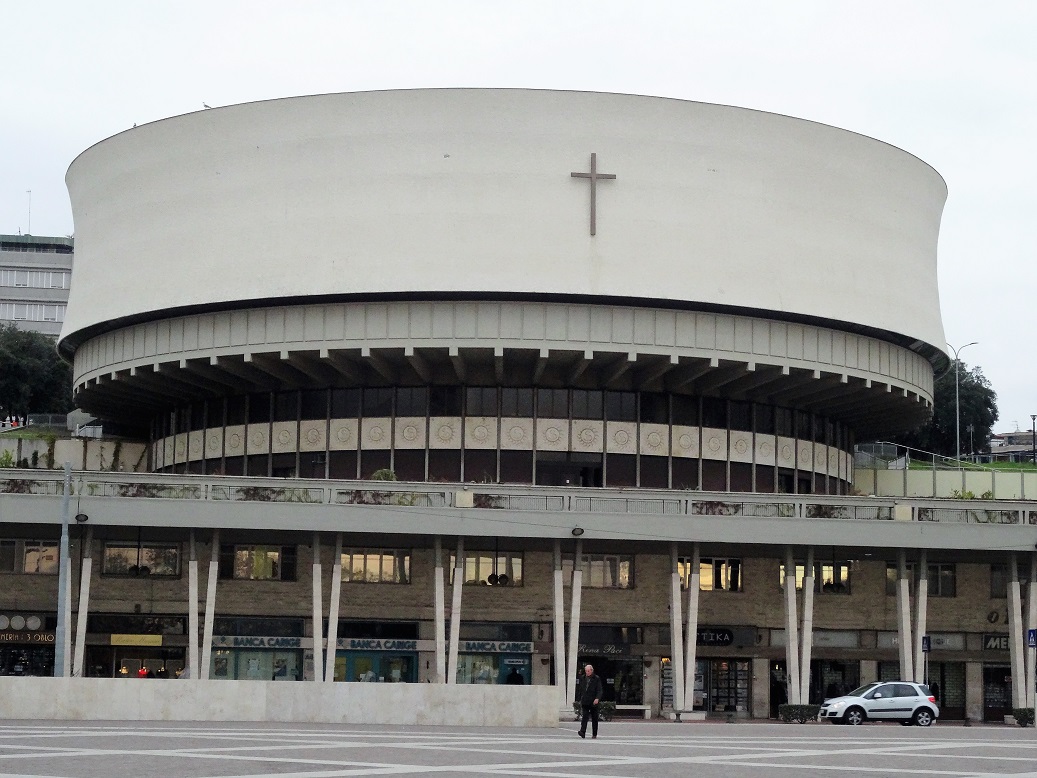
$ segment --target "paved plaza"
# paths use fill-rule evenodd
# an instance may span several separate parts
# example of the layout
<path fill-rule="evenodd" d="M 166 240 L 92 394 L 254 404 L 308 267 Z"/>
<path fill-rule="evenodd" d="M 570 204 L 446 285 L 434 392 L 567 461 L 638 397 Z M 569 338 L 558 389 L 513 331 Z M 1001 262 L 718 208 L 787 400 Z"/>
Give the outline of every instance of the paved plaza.
<path fill-rule="evenodd" d="M 102 722 L 61 723 L 24 721 L 0 724 L 0 775 L 66 778 L 176 777 L 329 778 L 336 776 L 416 775 L 614 776 L 618 777 L 707 775 L 711 777 L 859 775 L 1037 776 L 1037 738 L 1034 729 L 949 725 L 923 729 L 878 724 L 854 728 L 822 725 L 663 723 L 612 723 L 602 726 L 598 740 L 577 738 L 575 724 L 564 724 L 555 729 L 521 730 L 226 723 L 222 725 Z"/>

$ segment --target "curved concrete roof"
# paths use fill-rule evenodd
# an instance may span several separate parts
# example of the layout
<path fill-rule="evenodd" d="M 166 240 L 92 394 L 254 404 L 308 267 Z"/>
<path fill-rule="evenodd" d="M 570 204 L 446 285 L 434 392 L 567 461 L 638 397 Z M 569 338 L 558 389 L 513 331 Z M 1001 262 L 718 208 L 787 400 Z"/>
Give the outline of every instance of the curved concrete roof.
<path fill-rule="evenodd" d="M 67 355 L 88 337 L 114 327 L 191 311 L 248 307 L 255 304 L 398 296 L 614 300 L 803 320 L 885 336 L 941 362 L 944 343 L 936 278 L 936 247 L 946 185 L 932 168 L 904 151 L 867 137 L 808 121 L 733 107 L 628 95 L 523 90 L 449 89 L 335 94 L 244 104 L 181 116 L 134 128 L 95 145 L 73 161 L 67 176 L 76 226 L 76 266 L 61 345 Z M 599 172 L 617 176 L 596 183 L 596 235 L 590 235 L 590 182 L 570 174 L 589 171 L 592 152 Z"/>

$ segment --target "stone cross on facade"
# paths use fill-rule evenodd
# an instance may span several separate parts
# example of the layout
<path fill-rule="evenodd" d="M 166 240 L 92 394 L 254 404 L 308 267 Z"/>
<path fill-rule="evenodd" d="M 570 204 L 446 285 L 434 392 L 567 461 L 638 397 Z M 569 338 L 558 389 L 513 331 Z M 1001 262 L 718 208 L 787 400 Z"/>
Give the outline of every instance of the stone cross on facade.
<path fill-rule="evenodd" d="M 597 173 L 596 157 L 596 153 L 591 153 L 590 168 L 590 173 L 578 172 L 571 172 L 571 177 L 588 179 L 590 183 L 590 236 L 596 235 L 596 189 L 598 180 L 614 180 L 618 177 L 614 174 Z"/>

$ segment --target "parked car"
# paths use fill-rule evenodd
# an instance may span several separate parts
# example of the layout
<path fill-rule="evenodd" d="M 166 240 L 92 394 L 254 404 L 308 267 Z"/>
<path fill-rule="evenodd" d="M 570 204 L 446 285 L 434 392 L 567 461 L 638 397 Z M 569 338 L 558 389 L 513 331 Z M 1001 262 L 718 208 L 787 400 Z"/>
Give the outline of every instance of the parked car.
<path fill-rule="evenodd" d="M 905 725 L 929 726 L 939 718 L 939 710 L 935 698 L 927 685 L 910 682 L 897 681 L 893 682 L 874 682 L 860 687 L 842 696 L 824 700 L 820 708 L 819 719 L 839 724 L 859 725 L 869 720 L 882 721 L 898 721 Z"/>

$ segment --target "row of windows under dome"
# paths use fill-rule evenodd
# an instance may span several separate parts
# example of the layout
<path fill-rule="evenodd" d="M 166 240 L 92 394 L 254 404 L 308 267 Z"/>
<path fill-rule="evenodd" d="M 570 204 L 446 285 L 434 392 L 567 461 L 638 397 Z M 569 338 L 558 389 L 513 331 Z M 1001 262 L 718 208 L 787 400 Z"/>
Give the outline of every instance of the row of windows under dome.
<path fill-rule="evenodd" d="M 153 419 L 152 440 L 212 427 L 328 419 L 451 417 L 493 417 L 616 421 L 695 426 L 770 434 L 807 440 L 850 451 L 853 445 L 851 432 L 846 426 L 809 412 L 743 401 L 665 393 L 539 388 L 438 386 L 432 387 L 381 387 L 308 390 L 238 395 L 181 406 Z"/>
<path fill-rule="evenodd" d="M 853 477 L 848 449 L 853 436 L 845 426 L 805 412 L 729 400 L 658 393 L 470 387 L 413 387 L 296 391 L 221 398 L 181 408 L 155 419 L 152 468 L 158 472 L 341 479 L 370 479 L 381 471 L 391 471 L 400 481 L 491 482 L 553 486 L 671 488 L 716 491 L 845 494 Z M 489 446 L 434 440 L 439 421 L 456 430 L 460 419 L 495 419 L 502 425 L 510 418 L 526 418 L 533 426 L 558 418 L 575 429 L 579 424 L 617 425 L 632 425 L 616 433 L 631 441 L 625 451 L 617 451 L 611 439 L 593 451 L 579 451 L 564 426 L 562 451 L 538 443 L 512 447 L 494 427 Z M 392 429 L 376 445 L 367 440 L 342 446 L 331 440 L 335 425 L 354 418 L 353 425 L 386 421 L 421 426 L 424 417 L 428 431 L 411 430 L 420 441 L 417 445 L 394 444 Z M 264 430 L 260 435 L 272 443 L 267 451 L 231 449 L 231 432 Z M 751 451 L 753 440 L 771 451 L 769 462 L 727 453 L 726 430 L 747 440 L 729 442 Z M 701 457 L 675 449 L 688 430 L 697 438 L 702 429 Z M 719 455 L 706 451 L 705 431 L 714 428 L 724 437 Z M 784 448 L 797 453 L 778 461 L 776 442 L 788 434 Z M 642 432 L 659 440 L 654 451 L 636 443 Z M 191 434 L 205 436 L 205 444 L 183 451 Z M 279 452 L 273 445 L 275 433 L 289 441 Z M 302 442 L 303 432 L 321 442 L 315 448 Z M 796 441 L 807 441 L 807 452 L 798 447 Z M 220 442 L 225 431 L 227 448 Z M 215 447 L 209 437 L 215 430 Z"/>

